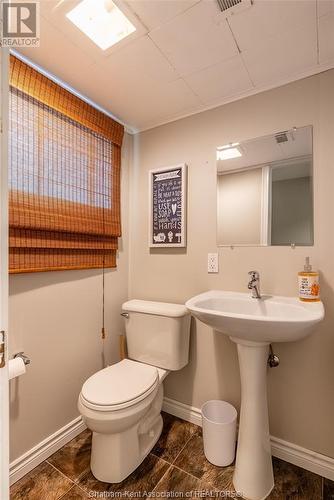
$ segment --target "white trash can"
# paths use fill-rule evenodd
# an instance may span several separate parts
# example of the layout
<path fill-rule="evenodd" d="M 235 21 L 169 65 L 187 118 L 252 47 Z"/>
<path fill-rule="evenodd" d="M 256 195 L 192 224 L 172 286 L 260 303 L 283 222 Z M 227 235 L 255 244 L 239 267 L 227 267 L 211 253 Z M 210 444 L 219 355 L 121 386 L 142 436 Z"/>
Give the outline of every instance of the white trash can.
<path fill-rule="evenodd" d="M 237 410 L 229 403 L 219 400 L 210 400 L 201 407 L 202 419 L 204 451 L 207 460 L 216 466 L 228 466 L 233 462 L 235 457 L 236 441 Z"/>

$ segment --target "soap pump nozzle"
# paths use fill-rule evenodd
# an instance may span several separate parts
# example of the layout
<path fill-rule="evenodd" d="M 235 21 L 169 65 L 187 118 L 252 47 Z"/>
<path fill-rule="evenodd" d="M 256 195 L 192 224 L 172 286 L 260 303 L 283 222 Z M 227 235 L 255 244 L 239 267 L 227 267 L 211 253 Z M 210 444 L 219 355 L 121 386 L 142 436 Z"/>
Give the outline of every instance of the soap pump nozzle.
<path fill-rule="evenodd" d="M 304 270 L 305 272 L 309 272 L 312 271 L 312 265 L 310 263 L 310 258 L 308 257 L 306 257 L 305 261 Z"/>

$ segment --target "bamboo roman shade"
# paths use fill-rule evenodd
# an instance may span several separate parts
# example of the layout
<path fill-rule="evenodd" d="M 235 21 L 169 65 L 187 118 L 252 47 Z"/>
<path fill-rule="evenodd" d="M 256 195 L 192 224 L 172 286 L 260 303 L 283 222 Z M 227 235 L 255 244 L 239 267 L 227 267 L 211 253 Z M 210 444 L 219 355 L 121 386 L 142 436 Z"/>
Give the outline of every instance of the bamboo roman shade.
<path fill-rule="evenodd" d="M 121 147 L 124 130 L 123 126 L 16 58 L 11 56 L 10 69 L 9 184 L 9 268 L 12 273 L 86 268 L 115 267 L 118 238 L 121 234 L 120 213 L 120 177 Z"/>

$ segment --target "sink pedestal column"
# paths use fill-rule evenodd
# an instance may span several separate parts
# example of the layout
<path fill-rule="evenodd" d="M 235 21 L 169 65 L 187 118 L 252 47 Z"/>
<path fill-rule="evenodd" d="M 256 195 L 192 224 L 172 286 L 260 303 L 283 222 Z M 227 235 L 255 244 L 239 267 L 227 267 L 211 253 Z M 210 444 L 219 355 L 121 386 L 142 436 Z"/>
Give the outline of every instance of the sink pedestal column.
<path fill-rule="evenodd" d="M 237 343 L 241 382 L 241 406 L 236 463 L 233 481 L 235 489 L 250 500 L 263 500 L 268 496 L 274 485 L 269 429 L 267 395 L 267 363 L 269 352 L 269 344 L 246 341 L 235 338 L 230 339 Z"/>

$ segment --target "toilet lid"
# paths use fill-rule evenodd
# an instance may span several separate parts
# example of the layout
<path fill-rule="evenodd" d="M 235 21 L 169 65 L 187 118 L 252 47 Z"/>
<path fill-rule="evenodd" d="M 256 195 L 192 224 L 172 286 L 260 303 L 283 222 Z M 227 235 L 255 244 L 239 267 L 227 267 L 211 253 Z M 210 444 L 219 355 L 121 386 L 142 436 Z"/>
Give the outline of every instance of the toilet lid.
<path fill-rule="evenodd" d="M 124 403 L 131 402 L 152 391 L 158 383 L 159 378 L 157 369 L 152 366 L 125 359 L 96 373 L 85 382 L 82 388 L 81 395 L 87 402 L 97 406 L 105 406 L 124 405 Z"/>

